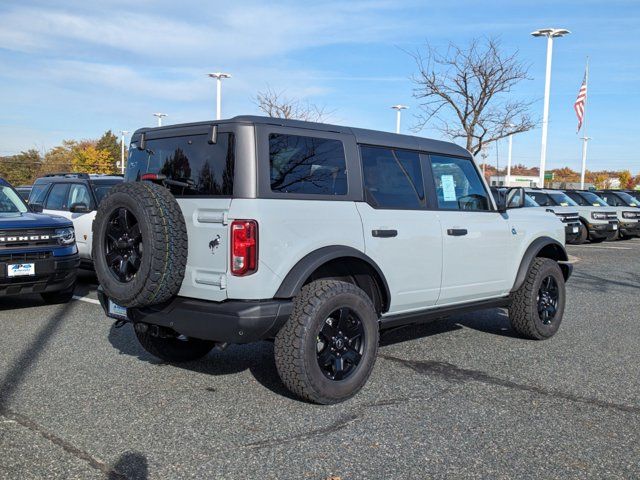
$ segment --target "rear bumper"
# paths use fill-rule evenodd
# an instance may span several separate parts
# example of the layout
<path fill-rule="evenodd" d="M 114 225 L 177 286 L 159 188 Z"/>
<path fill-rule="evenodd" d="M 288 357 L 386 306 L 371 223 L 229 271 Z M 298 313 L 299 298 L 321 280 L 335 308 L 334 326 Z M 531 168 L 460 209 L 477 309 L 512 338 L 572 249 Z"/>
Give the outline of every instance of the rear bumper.
<path fill-rule="evenodd" d="M 245 301 L 229 300 L 222 302 L 216 302 L 178 297 L 166 303 L 144 308 L 127 308 L 128 321 L 145 323 L 173 329 L 180 334 L 190 337 L 227 343 L 248 343 L 274 337 L 288 318 L 292 310 L 292 300 L 271 300 Z M 103 290 L 98 288 L 98 297 L 105 312 L 108 316 L 108 299 Z"/>
<path fill-rule="evenodd" d="M 51 292 L 64 290 L 72 286 L 76 279 L 78 266 L 80 262 L 78 253 L 70 255 L 60 256 L 51 256 L 39 259 L 25 257 L 25 259 L 17 257 L 11 260 L 4 258 L 0 261 L 0 296 Z M 31 276 L 11 277 L 7 276 L 8 265 L 17 263 L 35 263 L 35 275 Z"/>

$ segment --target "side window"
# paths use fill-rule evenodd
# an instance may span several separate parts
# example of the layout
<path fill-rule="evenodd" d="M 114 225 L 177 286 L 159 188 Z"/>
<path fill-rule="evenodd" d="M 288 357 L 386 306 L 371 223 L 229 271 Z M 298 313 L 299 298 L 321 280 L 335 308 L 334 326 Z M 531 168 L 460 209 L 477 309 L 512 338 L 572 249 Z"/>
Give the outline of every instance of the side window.
<path fill-rule="evenodd" d="M 72 184 L 69 189 L 68 199 L 66 204 L 70 208 L 75 204 L 84 204 L 88 208 L 92 208 L 92 203 L 90 193 L 88 189 L 85 185 L 81 184 Z"/>
<path fill-rule="evenodd" d="M 347 195 L 347 177 L 345 156 L 343 144 L 338 140 L 283 134 L 269 134 L 270 187 L 273 192 L 286 193 L 326 195 Z"/>
<path fill-rule="evenodd" d="M 484 211 L 491 211 L 491 202 L 472 161 L 468 159 L 430 155 L 431 163 L 433 172 L 439 208 L 449 210 Z"/>
<path fill-rule="evenodd" d="M 609 206 L 623 206 L 623 204 L 616 195 L 612 194 L 604 193 L 601 196 Z"/>
<path fill-rule="evenodd" d="M 419 155 L 417 152 L 381 147 L 362 146 L 360 150 L 363 167 L 365 191 L 367 202 L 378 208 L 401 209 L 417 209 L 424 208 L 426 202 L 424 190 L 424 185 Z"/>
<path fill-rule="evenodd" d="M 69 189 L 69 184 L 63 183 L 59 183 L 53 185 L 49 194 L 45 205 L 45 209 L 54 210 L 68 210 L 67 198 L 67 194 Z"/>
<path fill-rule="evenodd" d="M 49 185 L 48 183 L 40 183 L 42 184 L 37 184 L 33 186 L 29 196 L 29 204 L 42 204 L 46 195 Z"/>

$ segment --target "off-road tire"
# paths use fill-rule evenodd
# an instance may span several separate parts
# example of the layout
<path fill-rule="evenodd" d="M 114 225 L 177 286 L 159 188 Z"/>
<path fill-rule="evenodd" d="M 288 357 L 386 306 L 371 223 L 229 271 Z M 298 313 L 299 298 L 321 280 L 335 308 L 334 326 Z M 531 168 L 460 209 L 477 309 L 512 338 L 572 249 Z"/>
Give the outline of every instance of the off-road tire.
<path fill-rule="evenodd" d="M 45 292 L 40 294 L 44 302 L 48 304 L 61 304 L 68 303 L 72 298 L 74 293 L 75 287 L 75 281 L 73 285 L 63 290 L 50 292 Z"/>
<path fill-rule="evenodd" d="M 127 307 L 141 307 L 165 302 L 177 294 L 184 278 L 188 251 L 188 242 L 186 226 L 181 210 L 175 198 L 165 187 L 147 182 L 127 182 L 114 186 L 99 206 L 93 225 L 93 248 L 92 253 L 96 275 L 107 296 L 119 305 Z M 125 282 L 119 280 L 110 270 L 105 258 L 106 232 L 110 217 L 120 208 L 125 208 L 134 215 L 140 227 L 143 250 L 140 267 L 132 280 Z"/>
<path fill-rule="evenodd" d="M 522 286 L 514 293 L 509 311 L 509 316 L 512 327 L 520 336 L 530 339 L 543 340 L 551 337 L 557 332 L 561 322 L 565 306 L 566 297 L 565 292 L 565 282 L 561 269 L 557 262 L 551 259 L 538 257 L 533 262 Z M 551 324 L 545 325 L 539 317 L 537 299 L 540 286 L 543 280 L 550 275 L 554 277 L 559 289 L 559 298 L 557 312 Z"/>
<path fill-rule="evenodd" d="M 288 320 L 276 336 L 274 346 L 275 362 L 281 380 L 290 391 L 303 399 L 320 404 L 331 404 L 345 401 L 357 393 L 367 381 L 375 364 L 379 340 L 378 316 L 370 299 L 361 289 L 350 283 L 334 280 L 319 280 L 306 285 L 294 299 L 293 310 Z M 319 332 L 329 315 L 336 309 L 347 306 L 360 317 L 364 330 L 364 342 L 363 353 L 359 363 L 353 373 L 343 380 L 337 381 L 326 378 L 320 369 L 317 359 L 317 340 Z"/>
<path fill-rule="evenodd" d="M 167 362 L 176 363 L 194 361 L 206 356 L 215 346 L 215 342 L 211 341 L 191 338 L 186 338 L 153 336 L 149 330 L 142 332 L 137 329 L 133 329 L 142 347 L 150 354 Z"/>
<path fill-rule="evenodd" d="M 600 238 L 589 238 L 590 242 L 598 244 L 598 243 L 602 243 L 607 240 L 608 240 L 607 237 L 602 237 Z"/>

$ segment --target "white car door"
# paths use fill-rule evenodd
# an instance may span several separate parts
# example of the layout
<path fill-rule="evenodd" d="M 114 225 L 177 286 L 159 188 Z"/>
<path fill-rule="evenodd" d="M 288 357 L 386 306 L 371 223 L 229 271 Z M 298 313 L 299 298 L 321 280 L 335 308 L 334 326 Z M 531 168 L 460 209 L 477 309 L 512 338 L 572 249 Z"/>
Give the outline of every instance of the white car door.
<path fill-rule="evenodd" d="M 421 159 L 417 152 L 389 148 L 362 146 L 361 151 L 367 203 L 356 203 L 362 220 L 366 254 L 375 261 L 384 273 L 391 295 L 390 314 L 419 310 L 433 305 L 437 302 L 440 290 L 442 263 L 442 234 L 437 212 L 427 210 Z"/>
<path fill-rule="evenodd" d="M 71 214 L 68 209 L 68 201 L 69 183 L 55 183 L 51 188 L 46 198 L 43 208 L 43 213 L 54 215 L 62 216 L 71 220 Z"/>
<path fill-rule="evenodd" d="M 442 285 L 438 305 L 464 302 L 501 296 L 508 292 L 511 287 L 507 273 L 511 271 L 510 264 L 514 261 L 517 245 L 506 215 L 499 213 L 494 209 L 490 194 L 486 188 L 474 163 L 471 159 L 431 155 L 430 159 L 442 231 L 443 245 L 443 264 Z"/>

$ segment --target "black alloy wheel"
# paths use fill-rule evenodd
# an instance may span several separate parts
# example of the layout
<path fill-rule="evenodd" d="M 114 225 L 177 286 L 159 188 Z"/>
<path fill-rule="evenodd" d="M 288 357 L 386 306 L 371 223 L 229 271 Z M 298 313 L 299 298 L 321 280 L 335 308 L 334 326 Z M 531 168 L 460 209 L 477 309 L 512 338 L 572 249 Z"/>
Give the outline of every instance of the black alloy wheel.
<path fill-rule="evenodd" d="M 126 208 L 121 207 L 114 211 L 109 219 L 106 231 L 105 242 L 105 259 L 111 273 L 117 280 L 123 283 L 128 283 L 134 278 L 140 267 L 142 259 L 142 237 L 139 224 L 135 216 Z"/>
<path fill-rule="evenodd" d="M 559 292 L 559 288 L 556 279 L 550 275 L 544 278 L 541 283 L 538 291 L 537 302 L 538 314 L 543 324 L 548 325 L 553 322 L 558 310 Z"/>
<path fill-rule="evenodd" d="M 318 364 L 324 376 L 331 380 L 338 381 L 348 378 L 356 369 L 359 364 L 363 354 L 365 330 L 362 322 L 358 315 L 351 308 L 343 307 L 332 312 L 326 320 L 317 337 L 317 358 Z"/>

